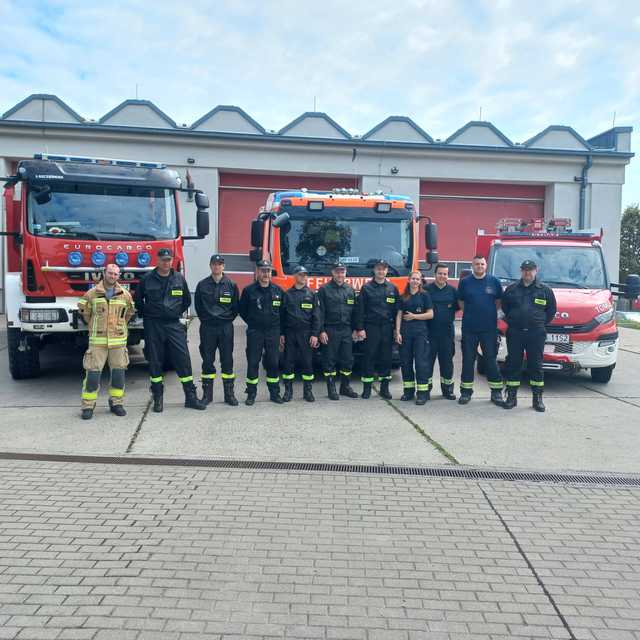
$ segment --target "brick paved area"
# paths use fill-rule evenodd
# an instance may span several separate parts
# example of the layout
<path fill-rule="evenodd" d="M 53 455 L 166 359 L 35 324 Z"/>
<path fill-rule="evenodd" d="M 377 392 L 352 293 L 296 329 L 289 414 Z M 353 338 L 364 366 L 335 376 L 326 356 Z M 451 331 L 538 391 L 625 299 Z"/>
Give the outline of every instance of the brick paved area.
<path fill-rule="evenodd" d="M 222 638 L 348 638 L 370 640 L 528 638 L 640 639 L 640 490 L 340 474 L 220 471 L 194 468 L 1 461 L 0 466 L 0 638 L 33 638 L 119 640 Z"/>

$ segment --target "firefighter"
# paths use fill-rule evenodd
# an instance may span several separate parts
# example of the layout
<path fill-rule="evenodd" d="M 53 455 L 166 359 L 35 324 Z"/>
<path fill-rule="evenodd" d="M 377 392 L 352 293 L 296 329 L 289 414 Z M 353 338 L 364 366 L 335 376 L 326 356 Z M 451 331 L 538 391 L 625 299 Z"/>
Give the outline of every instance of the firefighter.
<path fill-rule="evenodd" d="M 191 304 L 191 297 L 187 283 L 183 276 L 172 268 L 173 254 L 169 248 L 162 248 L 157 252 L 158 260 L 157 266 L 140 281 L 135 293 L 135 302 L 138 312 L 144 319 L 145 354 L 149 364 L 149 368 L 154 412 L 163 412 L 163 378 L 165 355 L 168 355 L 182 385 L 185 398 L 185 407 L 203 411 L 207 406 L 197 398 L 188 348 L 186 331 L 180 321 L 181 316 L 188 310 Z"/>
<path fill-rule="evenodd" d="M 282 329 L 284 340 L 284 370 L 283 377 L 285 390 L 282 401 L 288 402 L 292 399 L 294 374 L 296 360 L 301 361 L 301 366 L 303 385 L 303 399 L 308 402 L 315 402 L 312 390 L 314 376 L 313 367 L 313 350 L 318 347 L 319 321 L 319 312 L 316 294 L 307 286 L 308 272 L 304 266 L 300 265 L 293 269 L 295 284 L 284 293 L 284 325 Z"/>
<path fill-rule="evenodd" d="M 284 291 L 278 286 L 271 282 L 272 266 L 269 261 L 261 260 L 256 263 L 256 281 L 243 290 L 239 305 L 239 314 L 247 325 L 246 338 L 247 338 L 246 353 L 247 360 L 246 399 L 245 404 L 251 407 L 255 402 L 257 392 L 259 364 L 264 353 L 267 385 L 271 401 L 277 404 L 282 404 L 279 382 L 279 350 L 285 344 L 281 336 L 281 327 L 283 323 L 284 307 L 283 303 Z"/>
<path fill-rule="evenodd" d="M 223 384 L 224 402 L 231 406 L 237 406 L 238 402 L 234 393 L 234 385 L 235 375 L 233 371 L 234 330 L 233 322 L 238 314 L 239 296 L 238 286 L 224 273 L 225 260 L 222 255 L 214 254 L 210 260 L 211 274 L 199 282 L 196 288 L 194 299 L 196 311 L 200 320 L 200 353 L 202 357 L 202 372 L 201 376 L 203 392 L 202 402 L 209 405 L 213 400 L 213 388 L 216 375 L 215 359 L 217 350 L 220 355 L 221 376 Z"/>
<path fill-rule="evenodd" d="M 108 363 L 110 370 L 109 403 L 110 411 L 120 417 L 127 415 L 123 405 L 125 386 L 125 374 L 129 361 L 127 349 L 128 322 L 134 314 L 135 310 L 130 293 L 118 283 L 120 268 L 115 264 L 108 264 L 104 270 L 103 278 L 79 300 L 78 307 L 82 318 L 88 327 L 89 345 L 83 359 L 85 374 L 82 389 L 82 419 L 87 420 L 92 418 L 97 399 L 103 367 Z"/>
<path fill-rule="evenodd" d="M 403 390 L 402 401 L 411 401 L 415 397 L 417 405 L 424 405 L 429 399 L 428 365 L 429 357 L 429 338 L 428 321 L 434 316 L 430 295 L 422 288 L 422 274 L 417 271 L 410 274 L 400 301 L 396 317 L 395 336 L 396 341 L 400 346 L 400 353 L 403 383 Z"/>
<path fill-rule="evenodd" d="M 358 394 L 350 387 L 350 380 L 353 364 L 353 342 L 355 338 L 354 323 L 354 313 L 356 306 L 356 296 L 354 290 L 346 281 L 346 268 L 343 263 L 337 262 L 332 267 L 332 279 L 320 288 L 317 295 L 319 306 L 319 336 L 322 364 L 329 400 L 339 400 L 341 395 L 350 398 L 357 398 Z M 335 381 L 338 370 L 340 374 L 340 383 L 339 392 L 337 391 Z"/>
<path fill-rule="evenodd" d="M 365 341 L 362 368 L 363 390 L 361 396 L 364 400 L 370 398 L 376 365 L 380 384 L 380 396 L 385 399 L 392 399 L 390 388 L 394 325 L 399 305 L 399 293 L 394 284 L 387 280 L 388 264 L 385 259 L 377 259 L 373 265 L 374 277 L 363 286 L 358 299 L 356 318 L 357 337 Z"/>
<path fill-rule="evenodd" d="M 454 326 L 455 314 L 459 308 L 456 289 L 448 284 L 448 265 L 439 262 L 435 268 L 435 280 L 425 288 L 430 295 L 433 306 L 434 316 L 429 322 L 429 334 L 430 348 L 428 360 L 428 374 L 431 391 L 433 387 L 433 371 L 436 359 L 438 360 L 442 395 L 445 399 L 456 400 L 454 392 L 453 367 L 453 360 L 455 352 L 455 333 Z"/>
<path fill-rule="evenodd" d="M 527 367 L 533 396 L 532 407 L 539 412 L 545 412 L 545 406 L 542 399 L 544 385 L 543 368 L 543 356 L 546 337 L 546 326 L 554 319 L 557 308 L 555 296 L 551 288 L 545 285 L 537 279 L 537 264 L 531 260 L 524 260 L 521 265 L 521 279 L 507 287 L 502 298 L 502 308 L 508 328 L 506 334 L 507 350 L 508 350 L 506 374 L 507 397 L 504 405 L 504 409 L 513 409 L 517 404 L 517 395 L 523 363 L 523 356 L 526 351 Z"/>
<path fill-rule="evenodd" d="M 462 325 L 462 353 L 463 357 L 459 404 L 464 405 L 468 404 L 473 392 L 474 370 L 478 347 L 481 347 L 486 369 L 488 382 L 491 392 L 491 402 L 501 407 L 503 403 L 502 389 L 503 385 L 496 359 L 497 353 L 497 313 L 503 291 L 499 280 L 486 272 L 487 265 L 484 256 L 476 255 L 472 262 L 472 274 L 460 281 L 458 289 L 458 301 L 463 312 Z"/>

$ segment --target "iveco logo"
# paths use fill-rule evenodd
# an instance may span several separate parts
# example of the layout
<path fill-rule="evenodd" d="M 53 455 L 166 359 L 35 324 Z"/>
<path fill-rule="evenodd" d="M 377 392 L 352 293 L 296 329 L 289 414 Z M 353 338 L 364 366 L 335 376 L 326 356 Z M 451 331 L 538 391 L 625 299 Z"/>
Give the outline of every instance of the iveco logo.
<path fill-rule="evenodd" d="M 555 318 L 568 319 L 569 317 L 569 313 L 567 312 L 556 312 L 555 317 Z"/>

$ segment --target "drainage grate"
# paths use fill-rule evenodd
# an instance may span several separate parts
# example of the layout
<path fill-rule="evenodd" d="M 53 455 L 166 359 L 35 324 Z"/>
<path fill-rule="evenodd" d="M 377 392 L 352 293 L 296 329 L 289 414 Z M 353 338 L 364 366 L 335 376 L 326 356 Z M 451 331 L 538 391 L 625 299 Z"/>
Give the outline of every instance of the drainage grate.
<path fill-rule="evenodd" d="M 409 476 L 474 480 L 488 480 L 567 483 L 632 487 L 640 487 L 640 476 L 631 475 L 566 473 L 504 471 L 462 467 L 422 467 L 376 464 L 349 464 L 306 462 L 264 461 L 187 458 L 135 457 L 72 455 L 0 452 L 0 460 L 15 460 L 95 464 L 166 466 L 197 467 L 225 469 L 273 471 L 325 472 Z"/>

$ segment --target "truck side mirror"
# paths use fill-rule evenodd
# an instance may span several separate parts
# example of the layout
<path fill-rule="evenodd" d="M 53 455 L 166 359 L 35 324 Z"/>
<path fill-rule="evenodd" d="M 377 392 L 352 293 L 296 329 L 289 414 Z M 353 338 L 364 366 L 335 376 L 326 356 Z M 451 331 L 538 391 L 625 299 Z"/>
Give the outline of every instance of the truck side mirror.
<path fill-rule="evenodd" d="M 52 198 L 51 189 L 47 184 L 39 189 L 35 196 L 36 202 L 41 205 L 46 204 L 51 201 Z"/>
<path fill-rule="evenodd" d="M 249 260 L 255 263 L 262 258 L 262 249 L 260 248 L 254 248 L 249 251 Z"/>
<path fill-rule="evenodd" d="M 196 215 L 196 222 L 197 234 L 199 238 L 205 238 L 209 233 L 210 228 L 209 221 L 209 215 L 208 210 L 204 210 L 198 209 Z"/>
<path fill-rule="evenodd" d="M 195 200 L 196 206 L 198 211 L 204 210 L 208 210 L 210 205 L 208 197 L 205 193 L 198 191 L 195 195 Z"/>
<path fill-rule="evenodd" d="M 251 227 L 251 246 L 261 248 L 263 244 L 264 221 L 260 219 L 252 220 Z"/>
<path fill-rule="evenodd" d="M 427 249 L 434 251 L 437 249 L 438 239 L 437 228 L 437 224 L 432 222 L 428 222 L 425 227 L 425 245 Z"/>
<path fill-rule="evenodd" d="M 438 251 L 434 250 L 428 250 L 426 253 L 426 262 L 430 265 L 434 265 L 438 263 L 439 261 L 439 256 Z"/>
<path fill-rule="evenodd" d="M 289 213 L 285 212 L 280 214 L 273 220 L 272 225 L 273 227 L 278 228 L 285 226 L 289 222 L 290 218 Z"/>
<path fill-rule="evenodd" d="M 631 300 L 634 300 L 640 296 L 640 276 L 636 274 L 629 274 L 625 281 L 625 297 Z"/>

